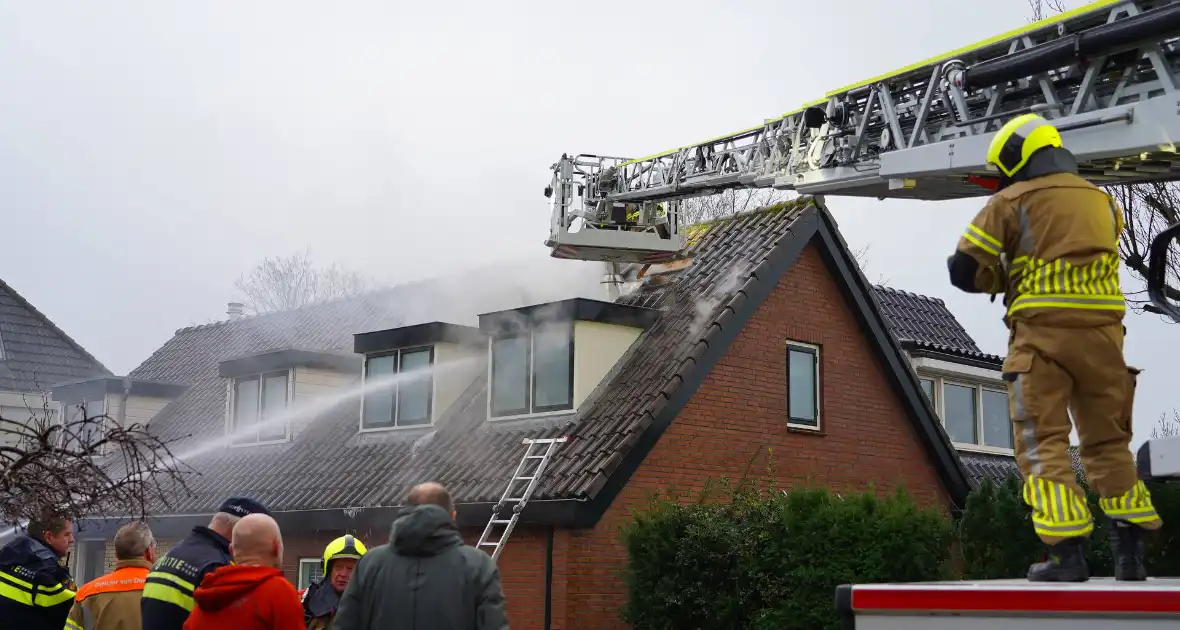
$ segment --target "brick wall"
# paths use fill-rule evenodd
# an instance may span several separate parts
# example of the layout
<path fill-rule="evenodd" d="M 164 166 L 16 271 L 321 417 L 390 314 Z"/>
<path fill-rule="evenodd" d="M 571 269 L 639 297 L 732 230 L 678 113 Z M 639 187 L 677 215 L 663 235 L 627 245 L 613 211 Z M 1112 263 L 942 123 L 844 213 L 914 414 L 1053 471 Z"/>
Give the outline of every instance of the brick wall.
<path fill-rule="evenodd" d="M 811 484 L 850 489 L 864 488 L 870 481 L 886 492 L 903 483 L 921 501 L 949 506 L 949 499 L 907 419 L 901 401 L 892 393 L 868 342 L 814 246 L 808 246 L 795 266 L 789 271 L 717 364 L 593 531 L 561 531 L 555 542 L 555 575 L 568 576 L 563 601 L 554 610 L 552 628 L 601 630 L 624 627 L 617 613 L 626 593 L 619 573 L 626 559 L 617 532 L 628 511 L 642 504 L 651 490 L 673 488 L 689 492 L 700 491 L 708 480 L 722 475 L 768 477 L 767 451 L 773 450 L 774 477 L 782 484 Z M 785 343 L 789 340 L 821 345 L 821 431 L 817 433 L 786 429 Z"/>

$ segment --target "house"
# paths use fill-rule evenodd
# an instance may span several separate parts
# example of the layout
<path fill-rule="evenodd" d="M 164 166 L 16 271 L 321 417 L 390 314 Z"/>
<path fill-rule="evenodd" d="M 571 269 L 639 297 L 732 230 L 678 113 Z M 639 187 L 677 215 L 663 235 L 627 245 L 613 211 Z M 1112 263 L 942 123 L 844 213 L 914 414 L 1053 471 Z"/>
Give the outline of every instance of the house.
<path fill-rule="evenodd" d="M 886 320 L 918 376 L 924 392 L 933 405 L 974 484 L 986 477 L 998 482 L 1017 473 L 1012 442 L 1013 437 L 1006 386 L 1002 378 L 1003 357 L 983 352 L 946 306 L 942 300 L 878 285 L 876 296 Z"/>
<path fill-rule="evenodd" d="M 187 386 L 149 421 L 159 435 L 180 439 L 173 450 L 199 472 L 151 522 L 165 548 L 208 517 L 226 495 L 246 492 L 268 504 L 284 531 L 288 577 L 302 585 L 317 575 L 323 544 L 348 530 L 372 545 L 384 543 L 400 503 L 413 483 L 440 480 L 456 495 L 459 524 L 470 541 L 475 541 L 523 454 L 522 438 L 566 436 L 499 561 L 514 628 L 620 627 L 617 611 L 625 590 L 617 572 L 626 558 L 616 528 L 657 489 L 697 492 L 716 476 L 773 475 L 778 482 L 887 490 L 903 485 L 920 500 L 949 510 L 963 505 L 972 483 L 879 303 L 826 210 L 807 198 L 700 226 L 692 236 L 688 261 L 627 270 L 624 295 L 611 302 L 580 297 L 479 312 L 474 322 L 451 300 L 454 311 L 401 316 L 401 305 L 422 305 L 424 288 L 413 286 L 277 313 L 182 329 L 128 377 Z M 85 524 L 79 535 L 82 546 L 100 550 L 122 519 L 114 517 Z M 431 365 L 426 377 L 393 374 Z"/>
<path fill-rule="evenodd" d="M 42 417 L 48 415 L 59 417 L 62 401 L 52 399 L 50 394 L 54 385 L 96 376 L 111 376 L 110 371 L 100 362 L 7 283 L 0 281 L 0 417 L 17 422 L 26 422 L 31 416 Z M 12 444 L 18 439 L 12 432 L 0 432 L 0 444 Z"/>

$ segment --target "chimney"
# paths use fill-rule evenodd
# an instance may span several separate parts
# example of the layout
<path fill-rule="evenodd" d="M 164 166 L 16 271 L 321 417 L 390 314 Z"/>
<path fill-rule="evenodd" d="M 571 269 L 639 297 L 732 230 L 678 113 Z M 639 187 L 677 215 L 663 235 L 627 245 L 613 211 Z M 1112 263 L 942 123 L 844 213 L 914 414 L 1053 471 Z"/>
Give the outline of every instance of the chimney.
<path fill-rule="evenodd" d="M 227 306 L 227 315 L 231 321 L 241 318 L 243 315 L 243 311 L 244 305 L 239 302 L 229 302 Z"/>

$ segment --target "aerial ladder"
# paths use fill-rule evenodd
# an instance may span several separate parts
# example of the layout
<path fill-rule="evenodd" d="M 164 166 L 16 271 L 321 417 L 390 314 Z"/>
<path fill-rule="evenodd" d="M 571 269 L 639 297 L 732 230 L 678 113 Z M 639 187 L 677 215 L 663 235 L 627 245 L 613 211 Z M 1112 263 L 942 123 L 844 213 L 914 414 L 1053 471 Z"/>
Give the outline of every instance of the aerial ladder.
<path fill-rule="evenodd" d="M 768 188 L 804 194 L 929 201 L 982 197 L 995 191 L 1000 177 L 984 162 L 992 134 L 1015 116 L 1034 112 L 1052 121 L 1077 159 L 1080 175 L 1100 186 L 1180 180 L 1180 160 L 1175 142 L 1180 141 L 1180 0 L 1100 0 L 986 40 L 830 92 L 791 111 L 739 131 L 639 158 L 567 153 L 551 166 L 552 178 L 544 193 L 553 203 L 548 246 L 553 257 L 619 265 L 667 263 L 684 256 L 690 227 L 679 220 L 683 200 L 741 188 Z M 1042 584 L 1025 580 L 840 586 L 835 600 L 847 628 L 861 630 L 1117 628 L 1180 628 L 1180 579 L 1125 583 L 1095 579 L 1083 584 Z M 1180 310 L 1165 295 L 1169 252 L 1180 234 L 1180 222 L 1158 233 L 1149 250 L 1148 292 L 1155 311 L 1180 323 Z M 1180 437 L 1150 440 L 1140 448 L 1137 460 L 1143 479 L 1180 479 Z"/>

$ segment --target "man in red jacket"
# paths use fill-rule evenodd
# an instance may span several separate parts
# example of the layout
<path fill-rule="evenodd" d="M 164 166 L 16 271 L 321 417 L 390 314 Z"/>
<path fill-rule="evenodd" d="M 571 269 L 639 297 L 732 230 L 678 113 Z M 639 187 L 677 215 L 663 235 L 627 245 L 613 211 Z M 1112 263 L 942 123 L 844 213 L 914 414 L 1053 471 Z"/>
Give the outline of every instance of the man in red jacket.
<path fill-rule="evenodd" d="M 284 576 L 282 571 L 283 545 L 279 528 L 271 516 L 261 514 L 251 514 L 242 518 L 233 528 L 231 546 L 234 564 L 219 568 L 205 576 L 200 585 L 194 592 L 195 606 L 183 630 L 266 630 L 305 629 L 303 609 L 296 589 Z"/>

